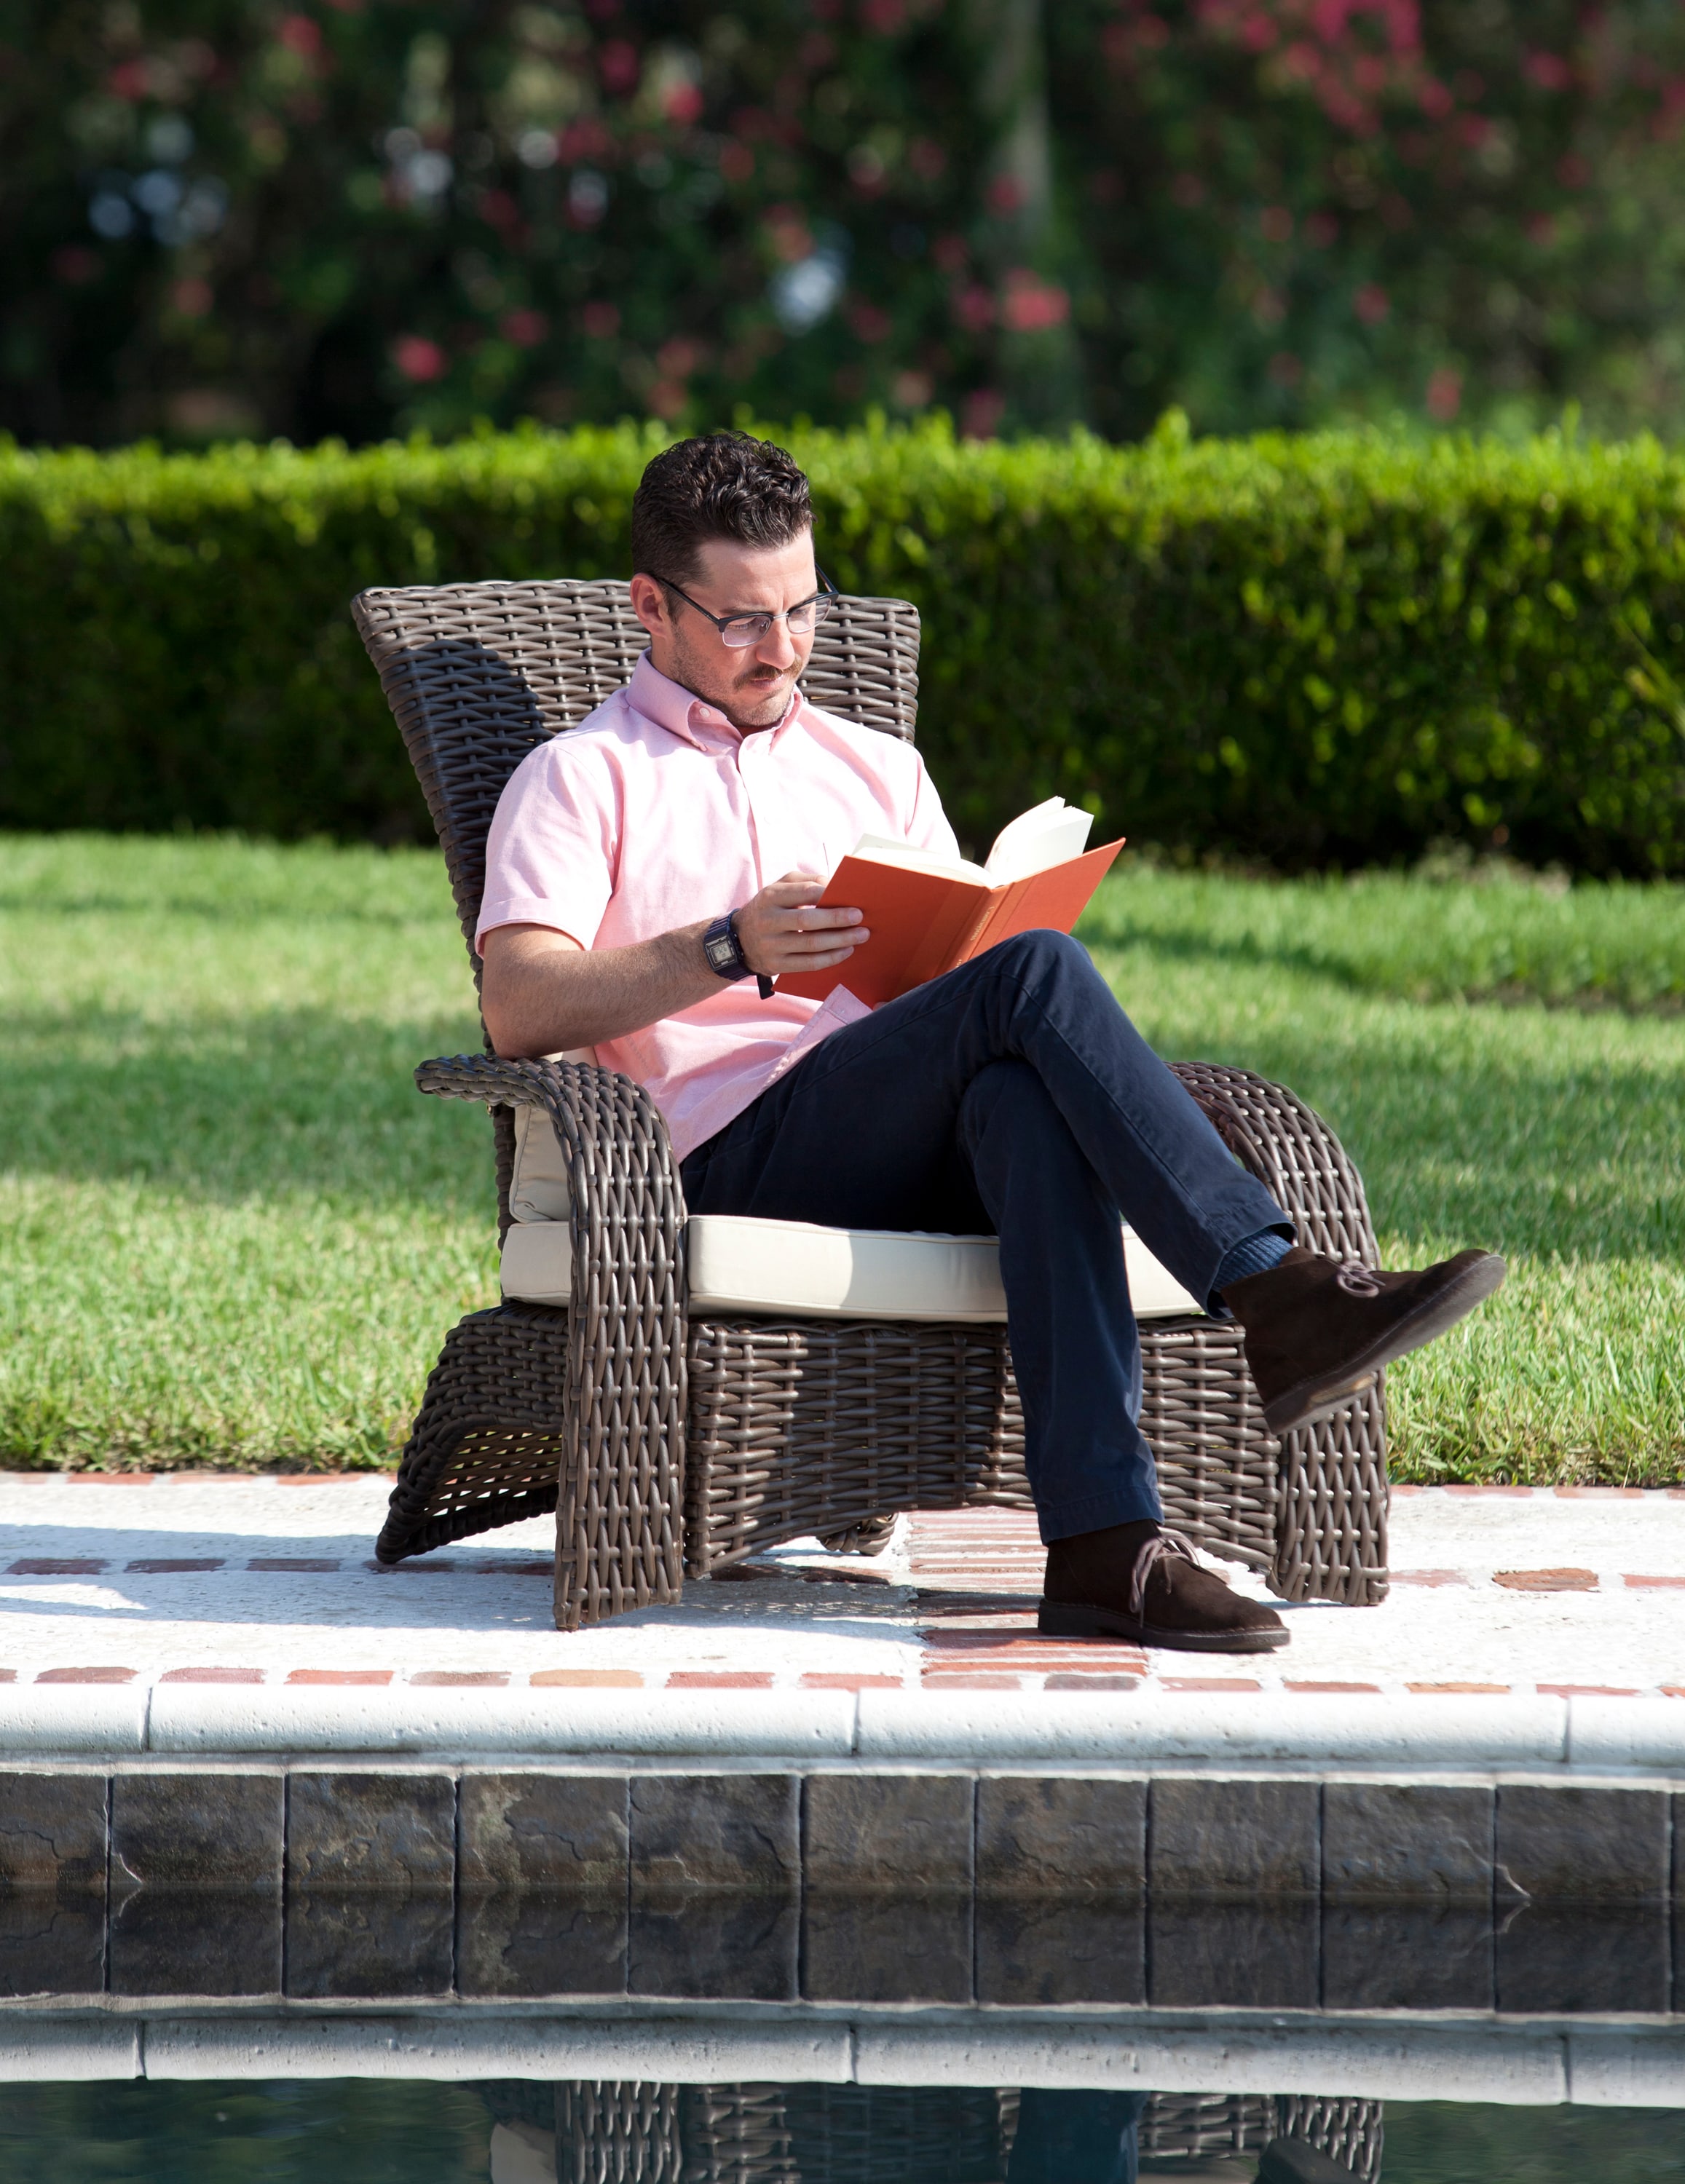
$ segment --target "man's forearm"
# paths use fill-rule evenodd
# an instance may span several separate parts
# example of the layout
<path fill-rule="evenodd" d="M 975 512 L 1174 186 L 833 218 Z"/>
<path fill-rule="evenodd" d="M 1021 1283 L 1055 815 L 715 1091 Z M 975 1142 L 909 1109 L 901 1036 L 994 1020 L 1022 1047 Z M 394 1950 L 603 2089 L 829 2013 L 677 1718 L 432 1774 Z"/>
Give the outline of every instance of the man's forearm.
<path fill-rule="evenodd" d="M 598 1045 L 640 1029 L 695 1005 L 721 989 L 718 976 L 708 966 L 701 947 L 709 921 L 702 921 L 644 942 L 588 952 L 564 933 L 545 927 L 518 925 L 494 928 L 484 939 L 482 1005 L 486 1027 L 498 1054 L 509 1058 L 533 1057 Z M 817 906 L 824 882 L 817 875 L 792 873 L 762 889 L 735 913 L 739 944 L 752 971 L 769 977 L 837 968 L 870 936 L 856 908 Z"/>
<path fill-rule="evenodd" d="M 509 1057 L 532 1057 L 588 1047 L 627 1034 L 691 1006 L 721 988 L 701 952 L 706 922 L 628 946 L 590 951 L 578 950 L 558 935 L 508 929 L 488 936 L 482 1003 L 487 1028 L 498 1054 Z"/>

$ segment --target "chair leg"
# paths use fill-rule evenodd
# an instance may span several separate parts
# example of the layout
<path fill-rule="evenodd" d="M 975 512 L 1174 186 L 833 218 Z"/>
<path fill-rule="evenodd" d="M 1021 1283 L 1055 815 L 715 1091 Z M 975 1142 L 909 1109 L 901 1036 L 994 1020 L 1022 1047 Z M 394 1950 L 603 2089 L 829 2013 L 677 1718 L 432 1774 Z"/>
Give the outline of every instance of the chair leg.
<path fill-rule="evenodd" d="M 386 1521 L 376 1546 L 377 1557 L 385 1565 L 517 1520 L 553 1513 L 563 1448 L 561 1424 L 565 1405 L 566 1314 L 542 1306 L 508 1303 L 467 1316 L 448 1334 L 399 1463 Z"/>
<path fill-rule="evenodd" d="M 1278 1596 L 1292 1601 L 1316 1598 L 1353 1605 L 1377 1605 L 1388 1596 L 1387 1510 L 1384 1394 L 1379 1384 L 1334 1417 L 1286 1435 L 1280 1445 L 1275 1561 L 1269 1583 Z"/>
<path fill-rule="evenodd" d="M 639 1607 L 677 1602 L 683 1588 L 685 1384 L 682 1329 L 677 1357 L 630 1354 L 623 1324 L 617 1340 L 605 1315 L 572 1314 L 570 1331 L 563 1457 L 557 1505 L 554 1608 L 555 1628 L 568 1632 Z"/>

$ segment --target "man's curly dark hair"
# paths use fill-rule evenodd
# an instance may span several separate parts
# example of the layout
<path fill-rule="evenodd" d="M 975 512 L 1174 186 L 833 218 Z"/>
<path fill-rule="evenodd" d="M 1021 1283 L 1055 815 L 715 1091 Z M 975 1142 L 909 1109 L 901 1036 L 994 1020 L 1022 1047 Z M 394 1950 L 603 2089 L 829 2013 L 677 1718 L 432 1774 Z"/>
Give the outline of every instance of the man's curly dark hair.
<path fill-rule="evenodd" d="M 649 463 L 633 499 L 631 526 L 633 570 L 661 580 L 684 584 L 696 574 L 700 549 L 711 539 L 724 539 L 754 547 L 775 548 L 786 545 L 812 526 L 809 480 L 784 449 L 740 431 L 718 431 L 678 442 Z"/>

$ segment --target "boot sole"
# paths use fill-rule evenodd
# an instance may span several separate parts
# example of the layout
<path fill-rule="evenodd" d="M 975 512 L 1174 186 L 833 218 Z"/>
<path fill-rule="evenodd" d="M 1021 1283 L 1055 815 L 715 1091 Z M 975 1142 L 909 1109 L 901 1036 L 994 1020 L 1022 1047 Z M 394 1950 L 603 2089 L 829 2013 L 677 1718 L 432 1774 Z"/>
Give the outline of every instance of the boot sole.
<path fill-rule="evenodd" d="M 1289 1643 L 1292 1633 L 1284 1626 L 1228 1632 L 1180 1631 L 1151 1625 L 1115 1612 L 1096 1607 L 1050 1603 L 1043 1601 L 1038 1613 L 1038 1633 L 1042 1635 L 1069 1638 L 1123 1641 L 1152 1648 L 1205 1653 L 1254 1653 L 1280 1649 Z"/>
<path fill-rule="evenodd" d="M 1487 1254 L 1437 1295 L 1424 1302 L 1341 1368 L 1336 1378 L 1307 1379 L 1264 1405 L 1264 1424 L 1277 1436 L 1331 1416 L 1373 1384 L 1378 1372 L 1387 1364 L 1437 1339 L 1497 1290 L 1505 1279 L 1506 1263 L 1498 1254 Z"/>

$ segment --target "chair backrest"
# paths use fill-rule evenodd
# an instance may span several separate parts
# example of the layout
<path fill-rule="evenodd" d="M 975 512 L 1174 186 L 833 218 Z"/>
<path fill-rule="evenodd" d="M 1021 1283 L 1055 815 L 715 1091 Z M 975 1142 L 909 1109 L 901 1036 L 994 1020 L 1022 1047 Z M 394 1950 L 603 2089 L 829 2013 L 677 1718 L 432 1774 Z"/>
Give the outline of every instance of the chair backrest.
<path fill-rule="evenodd" d="M 352 601 L 352 611 L 414 764 L 444 851 L 458 911 L 471 944 L 483 889 L 485 841 L 498 800 L 511 774 L 533 746 L 572 727 L 628 681 L 647 640 L 622 579 L 483 583 L 370 589 Z M 802 687 L 812 702 L 856 722 L 912 740 L 916 722 L 919 622 L 917 610 L 907 601 L 844 596 L 818 632 Z"/>

